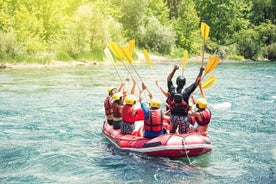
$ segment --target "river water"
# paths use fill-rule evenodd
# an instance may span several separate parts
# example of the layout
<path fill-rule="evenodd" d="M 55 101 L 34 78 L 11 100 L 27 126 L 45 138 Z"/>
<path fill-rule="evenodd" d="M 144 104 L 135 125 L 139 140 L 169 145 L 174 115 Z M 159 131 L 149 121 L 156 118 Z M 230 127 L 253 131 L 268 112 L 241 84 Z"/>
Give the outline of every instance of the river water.
<path fill-rule="evenodd" d="M 16 184 L 35 183 L 75 183 L 83 184 L 98 183 L 138 183 L 204 183 L 276 183 L 276 122 L 275 118 L 276 102 L 276 63 L 247 63 L 242 62 L 238 63 L 222 63 L 211 73 L 217 77 L 217 83 L 205 91 L 213 115 L 209 128 L 209 132 L 213 145 L 213 149 L 210 153 L 197 157 L 177 159 L 155 158 L 135 153 L 122 152 L 113 147 L 101 133 L 102 122 L 104 117 L 103 110 L 103 101 L 106 95 L 106 88 L 110 86 L 119 86 L 120 80 L 112 66 L 97 65 L 93 66 L 65 68 L 55 68 L 4 70 L 0 70 L 0 183 L 11 183 Z M 158 78 L 161 85 L 166 89 L 166 77 L 173 67 L 173 62 L 153 63 L 153 73 L 144 63 L 134 64 L 136 70 L 154 95 L 162 99 L 161 93 L 154 85 L 154 78 Z M 188 63 L 184 74 L 187 78 L 187 84 L 192 83 L 197 75 L 200 63 Z M 124 79 L 127 73 L 123 66 L 118 66 Z M 177 71 L 177 76 L 182 71 Z M 195 92 L 196 97 L 200 96 Z"/>

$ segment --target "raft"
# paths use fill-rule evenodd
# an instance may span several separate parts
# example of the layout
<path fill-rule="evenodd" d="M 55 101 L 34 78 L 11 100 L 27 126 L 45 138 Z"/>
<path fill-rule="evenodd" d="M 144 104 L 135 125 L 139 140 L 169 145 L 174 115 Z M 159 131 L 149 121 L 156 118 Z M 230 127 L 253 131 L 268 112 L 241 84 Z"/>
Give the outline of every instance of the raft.
<path fill-rule="evenodd" d="M 176 134 L 178 133 L 170 134 L 163 134 L 155 138 L 151 139 L 143 137 L 144 128 L 144 124 L 143 120 L 137 120 L 135 123 L 135 128 L 134 132 L 130 135 L 126 135 L 121 133 L 120 129 L 114 130 L 113 125 L 109 125 L 106 120 L 104 120 L 102 130 L 102 132 L 107 139 L 120 150 L 134 152 L 142 153 L 150 156 L 157 157 L 179 158 L 186 157 L 192 157 L 201 155 L 209 152 L 212 150 L 212 146 L 211 141 L 208 135 L 204 136 L 195 132 L 186 134 Z"/>

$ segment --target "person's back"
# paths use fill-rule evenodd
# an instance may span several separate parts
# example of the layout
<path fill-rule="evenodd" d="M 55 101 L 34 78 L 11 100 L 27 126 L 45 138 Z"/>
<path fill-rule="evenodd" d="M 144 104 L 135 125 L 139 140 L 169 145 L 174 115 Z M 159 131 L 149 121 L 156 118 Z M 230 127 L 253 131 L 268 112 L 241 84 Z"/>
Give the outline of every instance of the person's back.
<path fill-rule="evenodd" d="M 210 124 L 211 116 L 211 112 L 209 108 L 207 106 L 207 100 L 204 98 L 199 98 L 196 103 L 196 107 L 189 113 L 191 117 L 194 117 L 195 121 L 197 124 L 195 131 L 200 134 L 205 135 L 207 135 L 208 127 L 209 122 Z"/>
<path fill-rule="evenodd" d="M 127 96 L 125 99 L 125 104 L 123 108 L 122 109 L 122 121 L 120 129 L 121 129 L 121 133 L 126 134 L 130 134 L 134 131 L 135 127 L 135 121 L 137 112 L 136 111 L 133 106 L 136 102 L 135 98 L 131 96 Z"/>
<path fill-rule="evenodd" d="M 114 94 L 112 98 L 113 98 L 113 127 L 115 129 L 120 129 L 122 121 L 122 115 L 123 103 L 122 99 L 123 101 L 123 94 L 120 92 L 118 92 Z"/>
<path fill-rule="evenodd" d="M 168 90 L 170 94 L 170 98 L 171 116 L 170 114 L 171 124 L 170 133 L 175 133 L 177 128 L 179 127 L 179 133 L 188 133 L 189 131 L 189 127 L 190 125 L 188 117 L 189 103 L 189 98 L 190 96 L 194 91 L 198 85 L 201 79 L 202 74 L 204 69 L 205 68 L 201 67 L 198 75 L 194 83 L 193 83 L 188 87 L 184 89 L 184 87 L 186 83 L 186 78 L 183 76 L 178 76 L 176 80 L 177 87 L 175 88 L 171 80 L 172 80 L 173 77 L 175 73 L 179 68 L 179 66 L 175 65 L 173 69 L 169 75 L 168 74 L 167 80 Z"/>
<path fill-rule="evenodd" d="M 163 115 L 161 110 L 160 107 L 161 102 L 159 100 L 151 99 L 149 104 L 150 106 L 150 108 L 147 107 L 145 103 L 141 103 L 141 106 L 143 110 L 144 114 L 144 129 L 145 129 L 144 133 L 144 137 L 149 138 L 153 138 L 158 137 L 158 136 L 163 134 Z"/>
<path fill-rule="evenodd" d="M 109 87 L 107 90 L 108 96 L 106 97 L 104 102 L 105 114 L 108 124 L 112 125 L 113 123 L 113 114 L 112 101 L 112 97 L 115 92 L 116 94 L 117 89 L 112 87 Z"/>

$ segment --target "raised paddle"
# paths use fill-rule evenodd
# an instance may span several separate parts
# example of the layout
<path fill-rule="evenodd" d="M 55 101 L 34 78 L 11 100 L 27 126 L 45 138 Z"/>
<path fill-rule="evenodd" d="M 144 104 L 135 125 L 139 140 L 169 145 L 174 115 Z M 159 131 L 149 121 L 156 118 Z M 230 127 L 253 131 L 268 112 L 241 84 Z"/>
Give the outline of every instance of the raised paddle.
<path fill-rule="evenodd" d="M 207 38 L 208 38 L 210 29 L 208 25 L 206 23 L 202 22 L 201 25 L 201 32 L 203 40 L 202 49 L 202 60 L 201 65 L 203 68 L 204 58 L 205 46 Z"/>
<path fill-rule="evenodd" d="M 154 71 L 153 73 L 152 64 L 150 58 L 148 54 L 148 52 L 145 48 L 143 51 L 143 52 L 145 59 L 148 65 L 152 72 L 152 76 L 153 74 L 155 81 L 156 79 L 156 77 Z M 161 92 L 163 100 L 164 100 L 163 94 L 164 96 L 165 91 L 163 92 L 160 86 L 158 86 Z"/>
<path fill-rule="evenodd" d="M 109 49 L 107 48 L 105 48 L 104 51 L 105 54 L 110 63 L 111 63 L 116 71 L 116 72 L 122 82 L 122 78 L 121 75 L 120 75 L 118 70 L 114 61 L 114 59 Z"/>
<path fill-rule="evenodd" d="M 182 64 L 182 74 L 183 76 L 184 72 L 185 69 L 188 56 L 188 51 L 186 50 L 184 50 Z"/>
<path fill-rule="evenodd" d="M 118 59 L 122 59 L 122 54 L 120 52 L 119 48 L 115 42 L 111 42 L 111 44 L 110 42 L 108 46 L 109 48 L 112 52 Z"/>
<path fill-rule="evenodd" d="M 127 61 L 127 58 L 125 57 L 129 57 L 130 59 L 130 56 L 125 56 L 123 52 L 115 42 L 110 42 L 108 46 L 112 52 L 117 58 L 121 60 L 124 66 L 128 72 L 128 73 L 132 79 L 133 80 L 137 83 L 134 78 L 128 67 L 125 63 L 124 60 Z M 137 85 L 139 90 L 140 90 L 140 89 L 139 85 Z M 128 48 L 127 51 L 128 52 L 129 52 Z"/>
<path fill-rule="evenodd" d="M 201 85 L 202 85 L 202 89 L 204 89 L 204 90 L 209 88 L 216 83 L 217 80 L 215 76 L 213 75 L 209 77 L 204 81 L 203 81 Z"/>
<path fill-rule="evenodd" d="M 124 59 L 125 60 L 130 64 L 135 72 L 142 83 L 144 83 L 143 79 L 141 77 L 132 63 L 133 63 L 133 60 L 131 56 L 130 57 L 129 49 L 128 49 L 125 47 L 121 47 L 122 55 Z M 148 91 L 148 87 L 147 89 L 148 93 L 151 94 L 149 90 Z"/>
<path fill-rule="evenodd" d="M 203 78 L 209 73 L 213 71 L 215 67 L 219 64 L 220 61 L 218 57 L 213 56 L 212 55 L 206 65 L 204 72 L 204 74 L 202 78 Z"/>
<path fill-rule="evenodd" d="M 209 77 L 201 83 L 201 95 L 205 93 L 204 92 L 203 90 L 205 90 L 209 88 L 215 84 L 217 80 L 215 76 L 213 75 Z"/>
<path fill-rule="evenodd" d="M 151 70 L 154 77 L 155 78 L 156 78 L 152 68 L 152 64 L 150 58 L 148 54 L 148 52 L 145 48 L 143 51 L 143 52 L 145 59 L 148 65 Z"/>
<path fill-rule="evenodd" d="M 129 50 L 130 56 L 132 56 L 134 52 L 135 44 L 135 39 L 133 39 L 129 41 Z"/>

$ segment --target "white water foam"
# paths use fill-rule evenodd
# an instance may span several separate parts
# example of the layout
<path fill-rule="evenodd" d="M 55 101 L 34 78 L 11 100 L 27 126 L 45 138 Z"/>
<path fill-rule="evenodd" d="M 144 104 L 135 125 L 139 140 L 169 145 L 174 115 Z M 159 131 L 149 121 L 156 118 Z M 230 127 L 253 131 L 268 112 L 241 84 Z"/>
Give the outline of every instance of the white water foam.
<path fill-rule="evenodd" d="M 231 108 L 232 104 L 229 102 L 222 102 L 224 103 L 210 104 L 210 105 L 212 108 L 217 109 L 227 109 Z"/>

